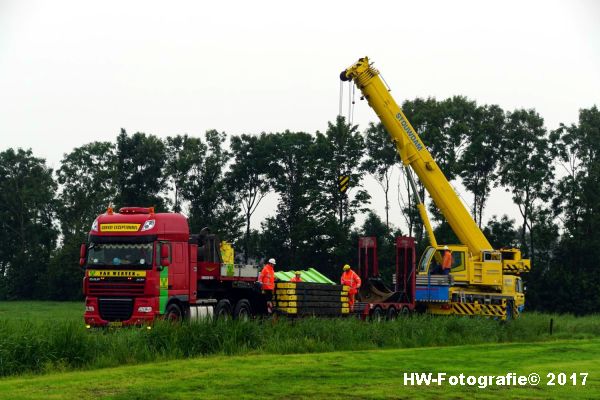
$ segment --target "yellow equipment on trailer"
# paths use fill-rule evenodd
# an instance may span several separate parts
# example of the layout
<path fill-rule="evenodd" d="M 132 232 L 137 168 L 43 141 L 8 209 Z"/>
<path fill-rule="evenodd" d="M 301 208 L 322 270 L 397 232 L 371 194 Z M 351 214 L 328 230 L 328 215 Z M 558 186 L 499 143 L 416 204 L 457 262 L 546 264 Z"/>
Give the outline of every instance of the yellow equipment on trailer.
<path fill-rule="evenodd" d="M 524 294 L 522 281 L 519 275 L 530 270 L 530 260 L 522 258 L 518 248 L 494 250 L 459 198 L 401 109 L 390 94 L 379 73 L 365 56 L 340 74 L 341 81 L 353 81 L 378 116 L 392 139 L 399 154 L 416 197 L 418 209 L 431 244 L 424 252 L 418 265 L 416 300 L 421 309 L 433 314 L 485 315 L 506 318 L 516 317 L 524 309 Z M 462 244 L 442 245 L 437 243 L 423 203 L 419 196 L 411 171 L 415 173 Z M 452 261 L 449 275 L 437 274 L 446 249 L 451 251 Z"/>

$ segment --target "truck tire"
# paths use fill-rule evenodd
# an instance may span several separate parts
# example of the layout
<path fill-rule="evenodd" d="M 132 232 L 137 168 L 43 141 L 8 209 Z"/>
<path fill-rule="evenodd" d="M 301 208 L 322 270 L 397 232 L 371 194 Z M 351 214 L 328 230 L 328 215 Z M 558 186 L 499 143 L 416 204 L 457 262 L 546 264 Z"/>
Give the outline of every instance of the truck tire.
<path fill-rule="evenodd" d="M 390 306 L 387 311 L 387 320 L 388 320 L 392 321 L 397 319 L 398 313 L 395 307 L 391 306 Z"/>
<path fill-rule="evenodd" d="M 220 300 L 219 300 L 214 309 L 214 318 L 217 319 L 226 319 L 231 318 L 232 313 L 232 309 L 230 301 L 227 299 L 222 299 Z"/>
<path fill-rule="evenodd" d="M 233 312 L 233 318 L 236 319 L 246 321 L 252 316 L 252 311 L 250 303 L 247 299 L 242 299 L 237 302 Z"/>
<path fill-rule="evenodd" d="M 510 321 L 510 320 L 514 319 L 514 302 L 511 300 L 509 300 L 506 304 L 506 321 Z"/>
<path fill-rule="evenodd" d="M 167 308 L 165 314 L 165 319 L 171 321 L 178 321 L 182 320 L 183 316 L 183 313 L 180 307 L 175 303 L 171 303 Z"/>
<path fill-rule="evenodd" d="M 379 307 L 377 305 L 371 312 L 370 317 L 372 321 L 379 322 L 383 321 L 385 318 L 383 310 Z"/>
<path fill-rule="evenodd" d="M 408 306 L 403 306 L 401 310 L 401 315 L 404 319 L 405 318 L 410 316 L 410 310 Z"/>

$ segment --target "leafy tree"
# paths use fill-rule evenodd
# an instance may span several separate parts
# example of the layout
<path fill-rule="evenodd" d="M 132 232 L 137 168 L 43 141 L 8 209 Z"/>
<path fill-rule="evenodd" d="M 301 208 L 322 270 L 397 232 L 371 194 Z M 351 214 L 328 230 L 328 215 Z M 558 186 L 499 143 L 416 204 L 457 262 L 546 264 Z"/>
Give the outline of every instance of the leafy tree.
<path fill-rule="evenodd" d="M 20 299 L 42 298 L 45 293 L 45 275 L 50 255 L 56 243 L 57 231 L 54 226 L 56 184 L 52 176 L 52 170 L 47 167 L 44 160 L 33 156 L 32 150 L 9 149 L 0 154 L 0 287 L 5 293 L 0 293 L 0 297 L 12 299 Z"/>
<path fill-rule="evenodd" d="M 244 261 L 247 262 L 250 254 L 251 218 L 263 199 L 269 192 L 270 185 L 268 179 L 268 170 L 269 160 L 271 156 L 267 143 L 267 135 L 263 134 L 259 136 L 244 135 L 232 137 L 230 146 L 233 158 L 233 163 L 227 175 L 228 186 L 236 198 L 236 202 L 241 204 L 246 225 L 246 230 L 244 242 Z"/>
<path fill-rule="evenodd" d="M 545 277 L 547 286 L 543 292 L 547 295 L 540 303 L 547 307 L 551 303 L 555 311 L 566 311 L 582 314 L 600 311 L 600 278 L 597 272 L 597 261 L 600 257 L 600 239 L 597 234 L 600 230 L 600 110 L 595 106 L 588 109 L 580 110 L 578 124 L 569 126 L 562 125 L 551 134 L 551 141 L 564 175 L 559 179 L 555 189 L 553 201 L 555 213 L 560 216 L 563 222 L 564 232 L 557 247 L 555 256 Z"/>
<path fill-rule="evenodd" d="M 165 199 L 161 196 L 166 189 L 166 177 L 164 173 L 165 159 L 165 146 L 161 140 L 155 136 L 138 132 L 130 137 L 123 128 L 117 138 L 117 191 L 116 204 L 120 206 L 154 206 L 159 210 L 166 209 Z"/>
<path fill-rule="evenodd" d="M 495 214 L 488 222 L 486 227 L 483 230 L 486 237 L 495 250 L 504 247 L 518 247 L 518 233 L 515 227 L 516 220 L 509 218 L 506 214 L 499 218 Z"/>
<path fill-rule="evenodd" d="M 61 187 L 59 198 L 58 216 L 61 224 L 61 232 L 69 241 L 72 237 L 79 241 L 84 241 L 92 222 L 115 198 L 117 191 L 116 185 L 117 161 L 116 153 L 113 146 L 110 142 L 93 142 L 74 149 L 69 154 L 65 154 L 57 171 L 57 179 Z"/>
<path fill-rule="evenodd" d="M 191 169 L 191 165 L 196 148 L 198 139 L 190 138 L 186 135 L 178 135 L 173 137 L 170 136 L 165 139 L 166 157 L 165 174 L 172 185 L 171 187 L 174 194 L 173 211 L 178 213 L 182 211 L 182 206 L 181 191 L 187 180 L 187 175 Z M 189 149 L 191 146 L 191 152 Z M 200 142 L 200 147 L 202 147 Z"/>
<path fill-rule="evenodd" d="M 484 208 L 496 178 L 496 174 L 502 155 L 502 140 L 504 132 L 504 112 L 498 105 L 479 106 L 474 113 L 473 127 L 467 131 L 467 145 L 460 159 L 460 172 L 465 188 L 473 194 L 474 198 L 472 212 L 476 222 L 481 228 Z"/>
<path fill-rule="evenodd" d="M 329 122 L 325 134 L 317 132 L 315 156 L 315 161 L 319 164 L 316 173 L 322 188 L 317 194 L 322 207 L 318 209 L 330 216 L 338 215 L 338 223 L 345 226 L 349 229 L 354 220 L 354 214 L 366 205 L 370 197 L 364 190 L 358 190 L 352 199 L 349 198 L 349 192 L 355 188 L 359 188 L 363 173 L 360 168 L 362 156 L 364 152 L 364 141 L 356 126 L 347 124 L 344 117 L 338 116 L 334 124 Z M 347 193 L 340 193 L 338 186 L 338 178 L 343 175 L 350 177 Z"/>
<path fill-rule="evenodd" d="M 396 149 L 388 133 L 381 122 L 376 125 L 371 122 L 365 133 L 365 141 L 368 158 L 363 161 L 362 168 L 374 177 L 382 188 L 385 198 L 385 222 L 388 229 L 390 225 L 389 218 L 390 202 L 389 197 L 390 181 L 392 176 L 393 170 L 399 159 Z"/>
<path fill-rule="evenodd" d="M 62 245 L 53 252 L 48 268 L 48 297 L 57 300 L 72 300 L 81 297 L 81 280 L 84 274 L 78 264 L 80 244 L 86 241 L 86 237 L 92 222 L 114 199 L 117 192 L 115 178 L 117 166 L 116 153 L 112 144 L 108 142 L 95 142 L 76 148 L 64 156 L 57 172 L 57 179 L 61 189 L 58 197 L 57 216 L 60 222 L 62 237 Z"/>
<path fill-rule="evenodd" d="M 512 197 L 519 210 L 523 220 L 520 234 L 522 246 L 529 247 L 529 256 L 534 258 L 534 235 L 532 235 L 532 214 L 536 201 L 548 199 L 548 191 L 553 175 L 552 157 L 542 118 L 533 110 L 517 110 L 507 115 L 506 130 L 502 166 L 500 172 L 500 183 L 512 192 Z M 526 240 L 527 229 L 530 233 L 528 244 Z"/>
<path fill-rule="evenodd" d="M 282 133 L 267 135 L 269 150 L 274 156 L 269 160 L 269 178 L 273 189 L 280 196 L 275 216 L 267 218 L 262 224 L 263 236 L 261 241 L 266 257 L 278 256 L 278 265 L 301 266 L 309 262 L 313 262 L 318 257 L 319 253 L 310 255 L 307 245 L 309 241 L 317 242 L 320 238 L 320 232 L 316 233 L 318 224 L 315 217 L 319 212 L 317 204 L 314 200 L 320 190 L 318 186 L 318 165 L 315 161 L 315 147 L 313 137 L 307 133 L 286 131 Z"/>
<path fill-rule="evenodd" d="M 185 167 L 185 180 L 182 186 L 182 198 L 189 203 L 189 218 L 190 226 L 193 231 L 198 231 L 206 226 L 219 234 L 226 240 L 233 241 L 238 237 L 242 222 L 239 218 L 239 207 L 235 204 L 233 194 L 227 188 L 225 178 L 225 168 L 230 156 L 229 152 L 223 146 L 227 135 L 214 130 L 210 130 L 205 133 L 205 144 L 199 139 L 189 138 L 184 148 L 185 154 L 180 156 L 186 160 Z"/>
<path fill-rule="evenodd" d="M 329 122 L 325 133 L 317 132 L 313 155 L 316 168 L 317 187 L 311 200 L 313 206 L 315 219 L 321 234 L 316 236 L 313 245 L 313 250 L 321 254 L 320 264 L 336 268 L 345 263 L 349 253 L 355 248 L 348 241 L 356 213 L 365 209 L 370 197 L 367 192 L 359 188 L 363 173 L 360 167 L 364 152 L 364 141 L 356 126 L 347 123 L 343 117 L 338 116 L 334 123 Z M 340 193 L 337 179 L 341 176 L 349 176 L 348 189 L 345 193 Z M 318 246 L 326 251 L 318 250 Z"/>

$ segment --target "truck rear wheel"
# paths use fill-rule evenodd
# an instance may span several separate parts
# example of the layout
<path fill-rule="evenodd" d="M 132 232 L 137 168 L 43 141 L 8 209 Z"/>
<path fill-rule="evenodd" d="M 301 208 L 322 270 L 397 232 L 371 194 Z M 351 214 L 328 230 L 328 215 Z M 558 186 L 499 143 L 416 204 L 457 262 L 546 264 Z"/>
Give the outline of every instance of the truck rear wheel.
<path fill-rule="evenodd" d="M 396 320 L 398 313 L 395 307 L 391 306 L 390 306 L 387 311 L 387 319 L 390 320 Z"/>
<path fill-rule="evenodd" d="M 382 311 L 381 307 L 377 306 L 371 312 L 370 317 L 372 321 L 379 322 L 383 321 L 385 317 L 384 316 L 383 309 Z"/>
<path fill-rule="evenodd" d="M 410 310 L 408 306 L 403 306 L 401 310 L 401 315 L 402 317 L 406 317 L 410 316 Z"/>
<path fill-rule="evenodd" d="M 233 318 L 236 319 L 246 321 L 252 316 L 252 311 L 250 303 L 247 299 L 242 299 L 237 302 L 233 312 Z"/>
<path fill-rule="evenodd" d="M 219 300 L 214 309 L 214 317 L 217 319 L 226 319 L 231 317 L 232 313 L 232 309 L 230 301 L 227 299 L 222 299 L 220 300 Z"/>

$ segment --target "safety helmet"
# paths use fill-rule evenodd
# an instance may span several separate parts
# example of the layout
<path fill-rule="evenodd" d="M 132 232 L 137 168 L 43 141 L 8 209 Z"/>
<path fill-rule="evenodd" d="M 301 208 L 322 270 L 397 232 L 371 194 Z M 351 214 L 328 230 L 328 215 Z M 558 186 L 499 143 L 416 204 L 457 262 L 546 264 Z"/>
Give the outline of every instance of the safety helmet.
<path fill-rule="evenodd" d="M 295 271 L 295 275 L 301 275 L 302 272 L 298 270 L 299 271 Z"/>
<path fill-rule="evenodd" d="M 270 258 L 268 261 L 268 263 L 273 264 L 271 265 L 276 265 L 276 260 L 274 258 Z"/>
<path fill-rule="evenodd" d="M 446 244 L 443 249 L 445 250 L 449 250 L 448 246 Z"/>
<path fill-rule="evenodd" d="M 350 265 L 347 264 L 343 266 L 343 270 L 346 271 L 351 269 Z"/>

